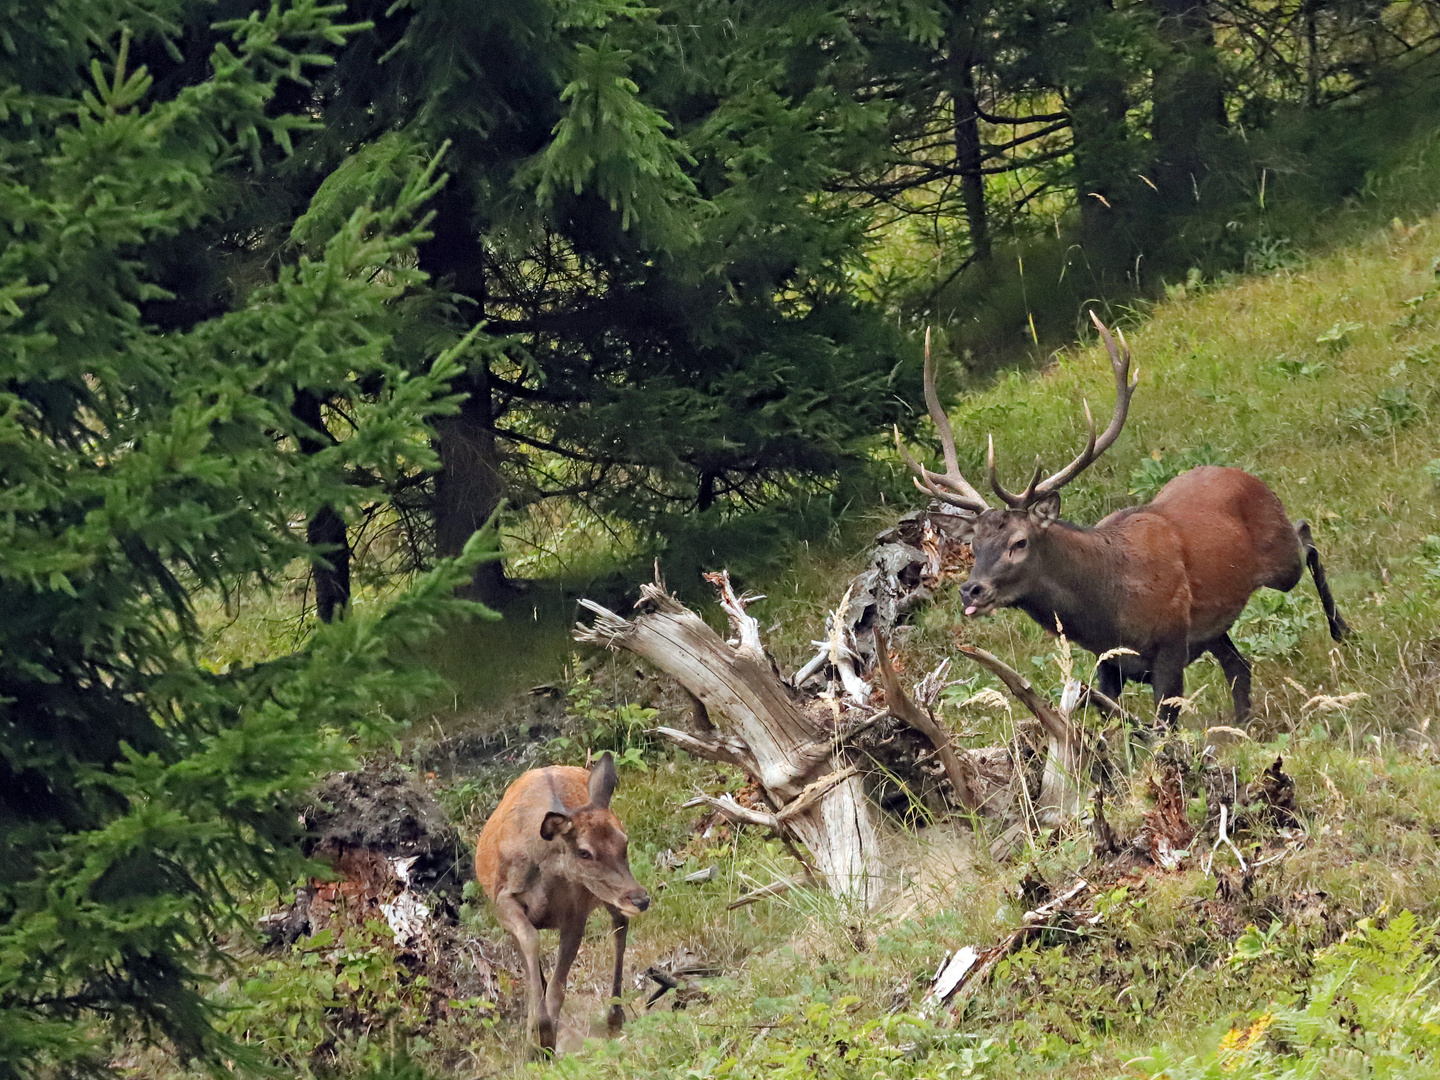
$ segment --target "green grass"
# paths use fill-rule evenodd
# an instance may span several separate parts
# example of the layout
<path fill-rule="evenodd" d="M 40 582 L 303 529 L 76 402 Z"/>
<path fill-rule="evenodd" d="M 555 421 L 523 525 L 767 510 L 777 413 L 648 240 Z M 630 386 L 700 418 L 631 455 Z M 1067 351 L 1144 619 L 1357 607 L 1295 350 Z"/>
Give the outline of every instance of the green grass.
<path fill-rule="evenodd" d="M 1256 661 L 1256 742 L 1230 751 L 1243 775 L 1284 754 L 1308 817 L 1309 842 L 1260 873 L 1251 896 L 1224 914 L 1208 914 L 1216 884 L 1195 868 L 1110 897 L 1111 912 L 1097 931 L 1043 938 L 1007 961 L 958 1027 L 973 1040 L 917 1027 L 907 1035 L 884 1028 L 891 1005 L 910 1010 L 946 950 L 996 940 L 1023 910 L 1009 891 L 1024 869 L 976 862 L 966 877 L 933 891 L 926 904 L 874 917 L 855 941 L 853 915 L 816 896 L 771 902 L 799 922 L 798 932 L 754 953 L 706 1006 L 643 1019 L 620 1044 L 594 1043 L 583 1053 L 531 1072 L 578 1077 L 703 1076 L 874 1075 L 1120 1076 L 1126 1062 L 1162 1044 L 1173 1054 L 1208 1054 L 1252 1010 L 1299 999 L 1320 951 L 1364 915 L 1410 908 L 1428 922 L 1440 917 L 1440 797 L 1430 728 L 1440 702 L 1440 646 L 1435 639 L 1440 552 L 1435 460 L 1439 455 L 1440 302 L 1435 295 L 1440 220 L 1428 218 L 1374 232 L 1352 246 L 1261 278 L 1189 289 L 1126 328 L 1142 380 L 1123 439 L 1066 494 L 1066 516 L 1085 524 L 1152 493 L 1168 476 L 1202 460 L 1223 461 L 1249 469 L 1275 487 L 1293 517 L 1310 519 L 1341 607 L 1357 635 L 1339 648 L 1330 642 L 1308 577 L 1292 595 L 1260 594 L 1236 630 Z M 1036 451 L 1053 467 L 1080 446 L 1082 398 L 1103 417 L 1114 391 L 1102 350 L 1061 353 L 1039 377 L 1011 376 L 960 401 L 951 413 L 973 479 L 980 478 L 985 434 L 993 431 L 1012 480 Z M 863 566 L 859 544 L 854 556 L 814 553 L 760 586 L 770 597 L 753 609 L 783 664 L 799 660 L 847 576 Z M 952 655 L 956 637 L 989 647 L 1053 686 L 1053 641 L 1017 611 L 978 622 L 963 619 L 951 597 L 928 610 L 904 645 L 911 671 Z M 1229 718 L 1219 672 L 1202 662 L 1189 670 L 1193 728 Z M 1031 855 L 1031 871 L 1059 885 L 1088 859 L 1086 839 L 1077 837 Z M 1228 964 L 1246 924 L 1282 927 L 1259 961 Z M 948 722 L 984 743 L 1007 730 L 1006 715 L 949 713 Z M 875 1053 L 847 1061 L 835 1049 L 859 1034 Z M 885 1048 L 909 1042 L 932 1049 L 922 1057 L 885 1058 Z M 1321 711 L 1312 698 L 1366 694 L 1340 710 Z M 694 934 L 704 934 L 712 914 L 688 903 Z M 1137 711 L 1149 710 L 1148 692 L 1131 691 Z M 1142 807 L 1134 801 L 1118 811 L 1133 824 Z"/>
<path fill-rule="evenodd" d="M 1089 839 L 1076 829 L 1004 866 L 965 848 L 962 828 L 893 838 L 896 875 L 910 882 L 884 910 L 864 914 L 807 891 L 727 912 L 729 899 L 789 868 L 783 848 L 750 832 L 691 835 L 696 812 L 677 809 L 694 790 L 738 785 L 734 773 L 638 744 L 643 765 L 626 765 L 615 805 L 631 832 L 633 867 L 658 901 L 632 928 L 632 972 L 686 947 L 725 970 L 687 1010 L 640 1012 L 641 991 L 628 992 L 636 1017 L 620 1042 L 592 1041 L 557 1062 L 521 1064 L 514 1010 L 478 1028 L 429 1029 L 414 1054 L 434 1075 L 675 1078 L 1135 1076 L 1165 1055 L 1200 1059 L 1173 1075 L 1226 1075 L 1217 1048 L 1269 1008 L 1292 1026 L 1340 937 L 1377 912 L 1416 911 L 1423 927 L 1440 919 L 1440 784 L 1434 736 L 1440 697 L 1440 289 L 1440 217 L 1410 218 L 1264 277 L 1176 289 L 1171 300 L 1124 323 L 1141 377 L 1125 433 L 1106 457 L 1066 491 L 1065 516 L 1084 524 L 1150 495 L 1171 475 L 1199 461 L 1229 462 L 1254 472 L 1275 488 L 1293 518 L 1308 518 L 1354 639 L 1331 643 L 1308 576 L 1291 595 L 1258 594 L 1235 632 L 1256 663 L 1254 739 L 1222 752 L 1247 777 L 1283 753 L 1305 815 L 1304 843 L 1258 873 L 1247 896 L 1219 904 L 1214 880 L 1196 867 L 1109 887 L 1097 926 L 1044 935 L 1007 959 L 956 1026 L 913 1015 L 929 977 L 947 951 L 997 941 L 1026 910 L 1015 885 L 1026 873 L 1063 887 L 1089 859 Z M 416 739 L 503 726 L 522 690 L 541 682 L 580 682 L 580 664 L 568 635 L 575 596 L 556 590 L 510 606 L 504 621 L 456 630 L 427 649 L 453 682 L 452 697 L 419 716 Z M 959 401 L 951 413 L 971 480 L 982 478 L 985 434 L 994 431 L 1004 473 L 1013 483 L 1038 451 L 1053 469 L 1081 446 L 1081 401 L 1088 398 L 1102 424 L 1114 392 L 1104 352 L 1093 347 L 1056 354 L 1039 376 L 1009 375 Z M 782 666 L 801 662 L 849 576 L 863 567 L 867 538 L 906 507 L 891 505 L 851 513 L 841 541 L 796 551 L 790 567 L 743 583 L 769 597 L 752 609 Z M 925 611 L 901 645 L 911 674 L 953 656 L 957 638 L 992 649 L 1047 687 L 1056 685 L 1055 642 L 1018 611 L 967 621 L 950 594 Z M 589 667 L 590 699 L 570 698 L 566 745 L 552 744 L 547 754 L 568 761 L 611 738 L 622 707 L 655 708 L 658 722 L 683 724 L 683 697 L 619 656 Z M 282 605 L 242 607 L 239 618 L 216 635 L 215 662 L 259 658 L 288 628 Z M 576 966 L 567 1017 L 597 1015 L 610 959 L 598 917 Z M 473 834 L 510 777 L 494 772 L 447 781 L 446 803 Z M 1219 670 L 1202 661 L 1188 670 L 1189 730 L 1229 719 Z M 1006 712 L 949 706 L 944 720 L 974 745 L 1006 735 L 1014 721 Z M 465 914 L 474 935 L 502 940 L 484 903 Z M 1138 795 L 1114 807 L 1114 819 L 1133 829 L 1146 805 Z M 1416 1076 L 1433 1073 L 1435 1048 L 1422 1045 L 1412 1059 Z M 684 874 L 715 864 L 720 876 L 699 886 L 683 883 Z M 1345 1057 L 1330 1031 L 1303 1045 Z M 359 1050 L 343 1059 L 337 1075 L 365 1075 Z M 389 1032 L 404 1045 L 409 1014 L 399 1014 Z M 1149 711 L 1148 691 L 1130 689 L 1132 708 Z M 680 869 L 661 869 L 665 851 L 685 853 Z M 1326 710 L 1324 699 L 1360 694 L 1344 707 Z M 1364 990 L 1383 1005 L 1395 987 Z"/>

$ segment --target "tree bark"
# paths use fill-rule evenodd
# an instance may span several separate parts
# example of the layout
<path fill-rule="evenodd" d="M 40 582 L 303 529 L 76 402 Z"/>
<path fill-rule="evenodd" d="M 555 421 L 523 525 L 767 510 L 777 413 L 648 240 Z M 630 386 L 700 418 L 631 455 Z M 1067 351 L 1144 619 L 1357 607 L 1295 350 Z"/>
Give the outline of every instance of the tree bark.
<path fill-rule="evenodd" d="M 505 486 L 494 428 L 494 406 L 488 368 L 483 360 L 475 359 L 466 375 L 454 382 L 453 389 L 466 395 L 457 414 L 436 423 L 436 450 L 442 466 L 436 480 L 433 513 L 437 554 L 445 558 L 458 555 L 472 534 L 490 518 L 504 496 Z M 456 177 L 436 200 L 431 239 L 418 247 L 419 263 L 434 285 L 472 301 L 473 309 L 465 313 L 468 322 L 484 318 L 486 300 L 485 255 L 471 200 L 460 178 Z M 470 598 L 493 603 L 502 599 L 507 590 L 502 563 L 495 559 L 479 565 L 469 588 L 461 591 Z"/>
<path fill-rule="evenodd" d="M 317 508 L 307 524 L 307 541 L 311 549 L 312 576 L 315 584 L 317 613 L 322 622 L 329 623 L 348 606 L 350 595 L 350 562 L 351 556 L 345 519 L 329 504 Z M 298 440 L 301 452 L 309 456 L 318 453 L 328 444 L 319 395 L 309 390 L 298 390 L 291 411 L 294 417 L 313 431 L 318 436 L 301 435 Z"/>
<path fill-rule="evenodd" d="M 1161 41 L 1167 46 L 1168 54 L 1154 69 L 1152 91 L 1153 107 L 1151 129 L 1154 152 L 1155 181 L 1168 209 L 1194 201 L 1205 169 L 1204 148 L 1222 132 L 1226 123 L 1222 82 L 1215 52 L 1213 19 L 1207 0 L 1150 0 Z"/>
<path fill-rule="evenodd" d="M 969 26 L 961 26 L 953 33 L 950 54 L 951 91 L 954 113 L 954 140 L 956 165 L 960 173 L 961 196 L 966 216 L 973 261 L 983 264 L 990 261 L 992 248 L 988 222 L 984 177 L 981 171 L 983 161 L 974 73 L 973 34 Z"/>
<path fill-rule="evenodd" d="M 434 510 L 436 551 L 442 558 L 458 556 L 473 533 L 483 527 L 504 496 L 505 482 L 501 473 L 491 415 L 487 372 L 473 371 L 452 385 L 466 394 L 458 413 L 435 423 L 441 469 L 436 478 Z M 469 587 L 461 594 L 489 603 L 500 601 L 508 590 L 500 560 L 493 560 L 479 565 Z"/>

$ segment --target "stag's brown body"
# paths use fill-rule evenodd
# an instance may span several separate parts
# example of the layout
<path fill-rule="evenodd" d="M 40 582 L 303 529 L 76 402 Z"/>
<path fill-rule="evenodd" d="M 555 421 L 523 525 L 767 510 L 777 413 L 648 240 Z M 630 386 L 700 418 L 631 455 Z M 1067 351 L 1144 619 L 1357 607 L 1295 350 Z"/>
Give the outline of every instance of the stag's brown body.
<path fill-rule="evenodd" d="M 476 842 L 476 878 L 495 908 L 498 920 L 515 938 L 526 964 L 527 1034 L 543 1048 L 553 1050 L 569 972 L 591 911 L 603 905 L 610 912 L 614 929 L 615 961 L 609 1024 L 612 1033 L 620 1028 L 624 1014 L 618 1001 L 629 917 L 646 909 L 651 901 L 628 868 L 628 839 L 617 816 L 608 808 L 617 778 L 613 760 L 607 752 L 591 770 L 560 766 L 528 771 L 510 786 Z M 551 981 L 546 989 L 540 971 L 538 930 L 559 929 L 560 944 Z"/>
<path fill-rule="evenodd" d="M 1227 633 L 1255 590 L 1264 586 L 1288 592 L 1298 583 L 1308 562 L 1335 641 L 1348 629 L 1337 611 L 1306 522 L 1291 523 L 1278 497 L 1259 479 L 1238 469 L 1203 466 L 1170 481 L 1148 505 L 1120 510 L 1088 529 L 1059 520 L 1060 490 L 1114 442 L 1124 424 L 1135 383 L 1129 380 L 1129 356 L 1096 318 L 1117 379 L 1117 406 L 1106 431 L 1097 439 L 1091 419 L 1086 449 L 1064 469 L 1042 481 L 1039 467 L 1023 494 L 1013 496 L 997 481 L 992 441 L 988 466 L 990 484 L 1007 509 L 994 509 L 960 474 L 952 431 L 936 396 L 927 340 L 925 392 L 945 450 L 946 474 L 927 471 L 906 454 L 923 489 L 972 515 L 970 540 L 976 562 L 961 592 L 966 615 L 981 616 L 1003 607 L 1019 607 L 1051 633 L 1059 631 L 1099 656 L 1118 651 L 1099 663 L 1099 691 L 1116 700 L 1126 679 L 1151 683 L 1162 721 L 1176 722 L 1185 666 L 1207 651 L 1216 656 L 1231 687 L 1237 723 L 1244 723 L 1250 711 L 1250 667 Z"/>

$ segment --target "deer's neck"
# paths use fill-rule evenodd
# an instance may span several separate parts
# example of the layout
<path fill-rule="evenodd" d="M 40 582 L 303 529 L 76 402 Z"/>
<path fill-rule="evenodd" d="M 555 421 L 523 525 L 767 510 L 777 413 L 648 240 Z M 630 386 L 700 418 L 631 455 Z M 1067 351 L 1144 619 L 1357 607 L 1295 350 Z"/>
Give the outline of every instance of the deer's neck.
<path fill-rule="evenodd" d="M 1057 521 L 1047 532 L 1044 542 L 1044 572 L 1036 575 L 1033 586 L 1017 605 L 1049 632 L 1056 633 L 1057 623 L 1069 639 L 1094 652 L 1101 652 L 1119 644 L 1117 615 L 1121 594 L 1118 578 L 1119 550 L 1108 530 L 1088 530 Z"/>

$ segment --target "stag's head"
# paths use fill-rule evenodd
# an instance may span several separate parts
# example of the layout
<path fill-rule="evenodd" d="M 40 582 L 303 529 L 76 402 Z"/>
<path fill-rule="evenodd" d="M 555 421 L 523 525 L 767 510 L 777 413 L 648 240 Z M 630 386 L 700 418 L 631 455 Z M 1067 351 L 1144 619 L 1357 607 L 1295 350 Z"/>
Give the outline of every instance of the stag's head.
<path fill-rule="evenodd" d="M 961 592 L 965 615 L 981 616 L 1023 600 L 1045 565 L 1050 529 L 1060 515 L 1060 490 L 1105 452 L 1121 432 L 1138 378 L 1130 377 L 1130 354 L 1122 333 L 1118 341 L 1093 312 L 1089 314 L 1106 346 L 1116 381 L 1116 405 L 1107 428 L 1099 437 L 1087 402 L 1083 405 L 1088 431 L 1086 447 L 1065 468 L 1047 477 L 1038 458 L 1030 483 L 1018 496 L 1005 489 L 998 479 L 993 435 L 989 440 L 987 458 L 988 483 L 1005 508 L 995 508 L 965 479 L 959 468 L 954 433 L 937 395 L 928 329 L 925 344 L 924 390 L 927 407 L 939 433 L 946 469 L 943 474 L 928 470 L 911 456 L 895 431 L 898 450 L 915 473 L 915 486 L 939 500 L 968 513 L 970 520 L 969 540 L 974 557 L 973 569 Z"/>

